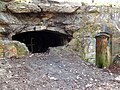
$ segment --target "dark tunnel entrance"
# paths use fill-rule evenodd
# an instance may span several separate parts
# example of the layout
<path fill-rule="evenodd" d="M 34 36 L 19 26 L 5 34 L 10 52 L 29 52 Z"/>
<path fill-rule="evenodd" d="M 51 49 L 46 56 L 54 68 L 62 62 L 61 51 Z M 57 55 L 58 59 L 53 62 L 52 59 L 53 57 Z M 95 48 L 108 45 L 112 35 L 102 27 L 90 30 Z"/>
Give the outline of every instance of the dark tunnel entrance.
<path fill-rule="evenodd" d="M 70 40 L 69 36 L 55 31 L 43 30 L 45 31 L 36 31 L 26 32 L 14 35 L 13 37 L 12 35 L 12 39 L 15 40 L 19 41 L 26 44 L 26 45 L 31 53 L 40 53 L 45 52 L 47 51 L 49 47 L 53 47 L 62 46 L 68 43 Z"/>

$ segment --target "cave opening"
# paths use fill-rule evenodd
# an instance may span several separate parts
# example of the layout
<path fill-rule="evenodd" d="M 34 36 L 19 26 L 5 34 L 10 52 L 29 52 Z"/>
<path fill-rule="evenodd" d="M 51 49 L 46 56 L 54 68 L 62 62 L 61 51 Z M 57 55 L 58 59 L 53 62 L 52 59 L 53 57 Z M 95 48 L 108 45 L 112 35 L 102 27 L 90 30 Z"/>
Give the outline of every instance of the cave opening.
<path fill-rule="evenodd" d="M 63 34 L 56 31 L 44 30 L 42 31 L 35 31 L 25 32 L 13 35 L 12 38 L 12 40 L 16 40 L 21 42 L 25 44 L 26 44 L 26 45 L 31 53 L 42 53 L 47 51 L 48 49 L 49 51 L 49 47 L 53 47 L 62 46 L 66 45 L 71 39 L 69 35 Z"/>

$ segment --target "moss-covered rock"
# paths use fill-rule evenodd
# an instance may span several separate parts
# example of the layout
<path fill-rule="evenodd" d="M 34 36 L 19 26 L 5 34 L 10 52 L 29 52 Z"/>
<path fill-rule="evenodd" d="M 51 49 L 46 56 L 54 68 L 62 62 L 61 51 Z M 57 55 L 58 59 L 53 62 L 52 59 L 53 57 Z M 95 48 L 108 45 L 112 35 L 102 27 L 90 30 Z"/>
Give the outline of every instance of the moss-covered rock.
<path fill-rule="evenodd" d="M 1 56 L 3 54 L 2 58 L 10 58 L 14 57 L 17 58 L 21 58 L 29 54 L 29 50 L 28 49 L 25 45 L 26 44 L 21 43 L 17 41 L 1 40 L 0 41 L 0 46 L 2 46 L 0 49 L 3 50 L 5 51 L 1 51 L 0 54 Z M 2 49 L 2 48 L 3 48 L 4 49 Z"/>
<path fill-rule="evenodd" d="M 7 46 L 6 49 L 7 49 L 5 55 L 5 57 L 9 58 L 14 57 L 18 58 L 17 51 L 17 49 L 13 43 L 9 43 L 5 46 Z"/>
<path fill-rule="evenodd" d="M 18 57 L 22 57 L 28 54 L 29 52 L 29 51 L 25 44 L 23 43 L 17 42 L 19 41 L 15 41 L 13 42 L 17 50 L 17 53 Z"/>

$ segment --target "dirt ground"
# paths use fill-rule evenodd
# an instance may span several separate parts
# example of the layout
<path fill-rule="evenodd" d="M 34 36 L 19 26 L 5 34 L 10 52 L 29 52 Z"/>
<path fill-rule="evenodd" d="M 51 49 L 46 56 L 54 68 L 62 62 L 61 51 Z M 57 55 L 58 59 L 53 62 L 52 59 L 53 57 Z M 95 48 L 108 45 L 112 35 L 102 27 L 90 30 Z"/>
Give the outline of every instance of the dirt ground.
<path fill-rule="evenodd" d="M 96 67 L 80 59 L 80 57 L 75 53 L 71 51 L 68 51 L 63 48 L 59 48 L 61 49 L 53 49 L 48 53 L 41 53 L 31 54 L 25 57 L 26 58 L 18 59 L 13 58 L 11 59 L 6 59 L 0 60 L 0 90 L 120 90 L 120 74 L 114 74 L 110 72 L 106 72 L 105 70 L 96 68 Z"/>

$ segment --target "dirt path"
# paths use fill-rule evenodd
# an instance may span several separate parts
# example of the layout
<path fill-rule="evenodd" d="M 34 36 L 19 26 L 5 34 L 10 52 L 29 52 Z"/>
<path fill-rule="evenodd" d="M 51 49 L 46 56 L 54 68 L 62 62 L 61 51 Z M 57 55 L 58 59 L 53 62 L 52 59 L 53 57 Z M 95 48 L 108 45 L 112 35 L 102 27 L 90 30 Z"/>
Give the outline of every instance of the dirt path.
<path fill-rule="evenodd" d="M 120 90 L 120 80 L 118 80 L 120 77 L 120 75 L 116 75 L 111 73 L 105 72 L 103 72 L 103 70 L 98 69 L 90 64 L 85 62 L 78 57 L 75 53 L 67 51 L 61 49 L 57 50 L 55 49 L 53 50 L 49 52 L 51 53 L 41 54 L 36 54 L 34 55 L 32 54 L 23 59 L 14 59 L 0 60 L 0 90 Z"/>

